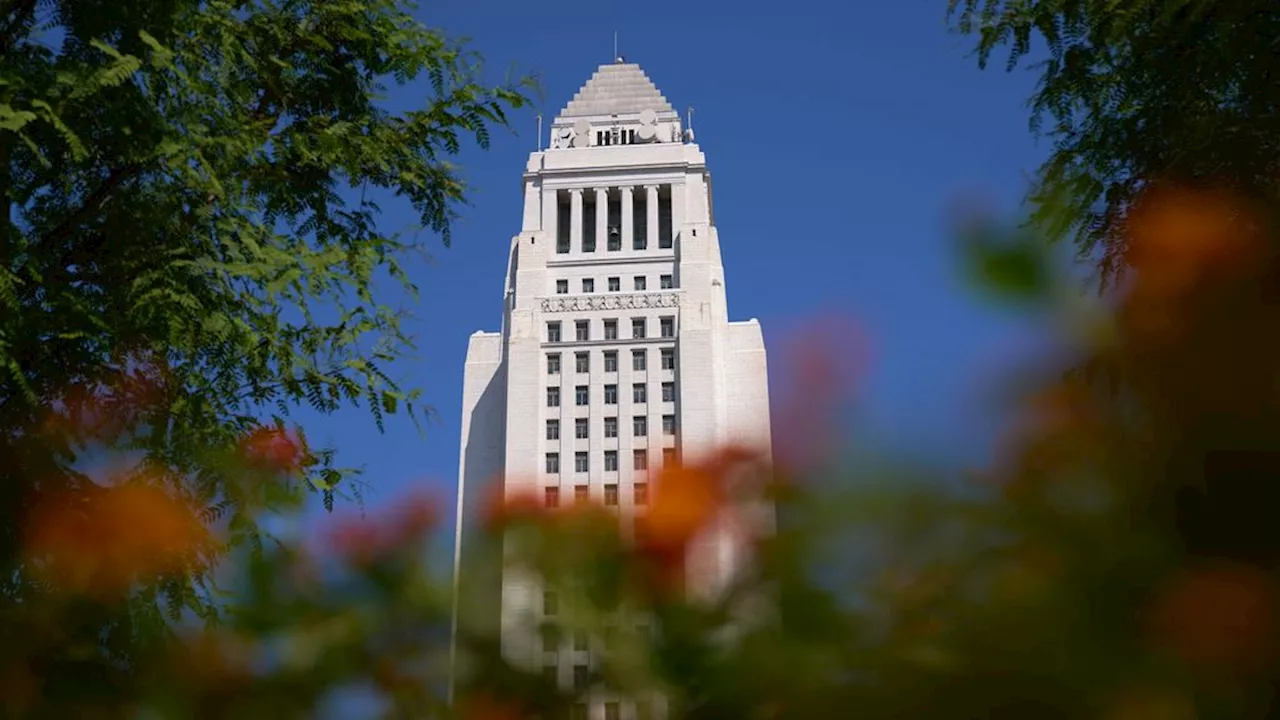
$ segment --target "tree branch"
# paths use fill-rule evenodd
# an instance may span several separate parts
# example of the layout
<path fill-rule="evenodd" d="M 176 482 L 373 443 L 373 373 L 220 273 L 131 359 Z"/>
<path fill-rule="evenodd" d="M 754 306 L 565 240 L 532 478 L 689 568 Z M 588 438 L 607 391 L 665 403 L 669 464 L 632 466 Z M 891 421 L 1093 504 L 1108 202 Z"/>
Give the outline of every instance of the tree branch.
<path fill-rule="evenodd" d="M 55 227 L 41 239 L 41 244 L 50 244 L 64 239 L 101 208 L 110 198 L 112 194 L 121 184 L 134 177 L 143 169 L 140 163 L 129 163 L 112 171 L 102 185 L 87 197 L 81 207 Z"/>

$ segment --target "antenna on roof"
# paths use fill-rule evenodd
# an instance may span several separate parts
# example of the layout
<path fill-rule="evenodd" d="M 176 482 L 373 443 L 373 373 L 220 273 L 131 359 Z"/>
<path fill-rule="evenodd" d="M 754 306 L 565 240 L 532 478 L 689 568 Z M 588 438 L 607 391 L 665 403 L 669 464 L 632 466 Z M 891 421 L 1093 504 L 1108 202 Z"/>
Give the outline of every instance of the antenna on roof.
<path fill-rule="evenodd" d="M 537 116 L 538 129 L 537 132 L 537 151 L 541 152 L 543 148 L 541 144 L 542 140 L 543 122 L 543 117 L 540 113 Z"/>
<path fill-rule="evenodd" d="M 616 62 L 620 61 L 620 57 L 618 51 L 618 34 L 615 29 L 613 36 L 613 57 Z"/>

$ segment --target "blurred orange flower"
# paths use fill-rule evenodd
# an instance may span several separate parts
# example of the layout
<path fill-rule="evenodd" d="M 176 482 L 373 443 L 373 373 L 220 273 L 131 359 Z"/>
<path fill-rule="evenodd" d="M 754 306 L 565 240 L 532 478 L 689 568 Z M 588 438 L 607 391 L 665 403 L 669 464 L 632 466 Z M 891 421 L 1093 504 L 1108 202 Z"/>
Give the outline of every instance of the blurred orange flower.
<path fill-rule="evenodd" d="M 1158 595 L 1150 617 L 1156 640 L 1194 668 L 1204 670 L 1231 673 L 1263 670 L 1275 659 L 1277 647 L 1276 588 L 1271 577 L 1260 569 L 1246 565 L 1222 562 L 1213 562 L 1184 570 Z"/>
<path fill-rule="evenodd" d="M 1225 268 L 1236 268 L 1251 261 L 1259 248 L 1258 237 L 1244 220 L 1242 204 L 1221 193 L 1162 188 L 1149 193 L 1140 200 L 1128 218 L 1128 258 L 1139 274 L 1139 282 L 1148 292 L 1174 292 L 1185 289 L 1206 273 Z"/>
<path fill-rule="evenodd" d="M 251 648 L 245 641 L 226 632 L 219 632 L 206 630 L 185 639 L 172 659 L 174 668 L 179 677 L 205 687 L 215 686 L 242 681 L 250 678 Z"/>
<path fill-rule="evenodd" d="M 653 547 L 673 549 L 685 547 L 719 512 L 724 500 L 723 477 L 717 472 L 720 468 L 713 462 L 694 466 L 678 466 L 664 469 L 655 484 L 652 503 L 646 518 L 645 542 Z"/>
<path fill-rule="evenodd" d="M 482 526 L 490 530 L 500 529 L 511 524 L 541 518 L 546 514 L 545 500 L 531 487 L 519 484 L 509 490 L 505 482 L 494 482 L 489 485 L 480 507 Z"/>
<path fill-rule="evenodd" d="M 131 483 L 115 487 L 95 488 L 93 492 L 65 492 L 38 502 L 30 515 L 26 533 L 25 552 L 58 588 L 75 593 L 114 595 L 124 591 L 135 581 L 143 581 L 183 568 L 210 538 L 190 506 L 157 487 Z"/>
<path fill-rule="evenodd" d="M 1156 689 L 1133 690 L 1121 695 L 1104 715 L 1104 720 L 1195 720 L 1197 715 L 1193 705 L 1186 697 L 1176 691 Z"/>
<path fill-rule="evenodd" d="M 525 715 L 519 706 L 509 701 L 503 701 L 487 695 L 474 695 L 460 700 L 460 717 L 464 720 L 521 720 Z"/>
<path fill-rule="evenodd" d="M 0 697 L 3 697 L 7 712 L 12 712 L 14 717 L 24 717 L 39 697 L 42 681 L 23 661 L 11 659 L 0 667 Z"/>
<path fill-rule="evenodd" d="M 1221 193 L 1161 188 L 1146 194 L 1135 207 L 1129 218 L 1126 236 L 1128 247 L 1127 257 L 1134 270 L 1134 282 L 1120 315 L 1123 326 L 1149 338 L 1168 338 L 1185 325 L 1180 320 L 1188 310 L 1193 290 L 1236 281 L 1259 264 L 1260 255 L 1266 244 L 1258 224 L 1252 222 L 1246 207 L 1234 198 Z"/>

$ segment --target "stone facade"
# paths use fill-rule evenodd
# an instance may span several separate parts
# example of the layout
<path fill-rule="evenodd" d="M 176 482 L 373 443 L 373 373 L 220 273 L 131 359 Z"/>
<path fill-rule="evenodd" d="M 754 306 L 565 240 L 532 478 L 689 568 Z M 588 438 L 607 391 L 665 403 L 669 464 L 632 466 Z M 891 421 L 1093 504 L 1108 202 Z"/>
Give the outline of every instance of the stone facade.
<path fill-rule="evenodd" d="M 500 575 L 498 558 L 475 557 L 468 542 L 481 502 L 496 494 L 534 493 L 550 502 L 571 503 L 584 494 L 598 503 L 616 505 L 623 522 L 644 513 L 649 480 L 667 462 L 690 461 L 725 445 L 752 447 L 769 454 L 770 438 L 766 356 L 758 322 L 730 322 L 727 311 L 724 274 L 705 157 L 676 113 L 637 65 L 620 62 L 600 67 L 551 125 L 551 149 L 531 154 L 523 176 L 523 227 L 510 243 L 501 332 L 475 332 L 468 346 L 464 382 L 455 579 L 462 597 L 488 597 L 493 602 L 459 609 L 466 622 L 501 628 L 504 651 L 515 660 L 543 664 L 540 651 L 518 627 L 542 613 L 543 593 L 535 579 Z M 717 585 L 728 571 L 728 557 L 722 562 L 702 562 L 692 584 Z M 634 708 L 601 707 L 591 710 L 592 718 L 633 718 Z M 559 677 L 568 683 L 573 665 L 590 660 L 565 652 Z"/>

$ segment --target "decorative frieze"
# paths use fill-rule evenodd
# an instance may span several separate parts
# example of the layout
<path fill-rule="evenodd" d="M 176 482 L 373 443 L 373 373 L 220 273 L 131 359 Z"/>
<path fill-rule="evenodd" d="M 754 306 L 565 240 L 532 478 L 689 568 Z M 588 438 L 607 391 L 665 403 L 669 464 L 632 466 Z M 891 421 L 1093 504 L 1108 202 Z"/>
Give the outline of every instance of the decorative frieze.
<path fill-rule="evenodd" d="M 541 299 L 541 310 L 548 313 L 593 311 L 598 310 L 635 310 L 679 307 L 679 292 L 644 292 L 640 293 L 615 293 L 596 295 L 560 296 Z"/>

